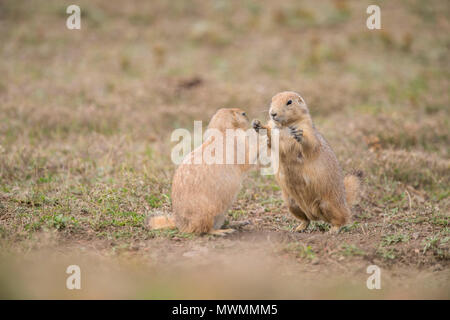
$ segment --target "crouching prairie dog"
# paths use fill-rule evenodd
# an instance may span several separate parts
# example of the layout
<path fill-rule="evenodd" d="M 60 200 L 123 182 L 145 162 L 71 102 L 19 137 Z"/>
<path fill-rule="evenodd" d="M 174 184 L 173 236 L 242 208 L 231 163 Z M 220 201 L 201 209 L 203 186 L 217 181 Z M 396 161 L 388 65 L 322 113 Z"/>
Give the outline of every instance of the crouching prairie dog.
<path fill-rule="evenodd" d="M 301 232 L 307 228 L 311 220 L 322 220 L 332 224 L 331 233 L 337 233 L 341 227 L 348 223 L 350 218 L 350 211 L 349 207 L 357 202 L 360 186 L 359 176 L 349 175 L 344 177 L 334 152 L 323 136 L 317 131 L 313 123 L 307 106 L 303 98 L 295 92 L 281 92 L 273 97 L 269 111 L 270 120 L 264 127 L 259 120 L 253 120 L 252 125 L 257 132 L 265 128 L 270 142 L 272 130 L 279 130 L 279 169 L 275 177 L 282 190 L 284 200 L 289 210 L 301 222 L 295 231 Z"/>
<path fill-rule="evenodd" d="M 151 217 L 148 222 L 150 229 L 177 228 L 183 232 L 200 234 L 207 233 L 221 236 L 236 231 L 233 229 L 221 229 L 225 221 L 225 215 L 236 197 L 241 187 L 241 183 L 247 171 L 252 167 L 248 153 L 249 147 L 248 140 L 244 140 L 245 161 L 242 165 L 236 161 L 232 164 L 226 164 L 227 145 L 225 135 L 227 129 L 234 129 L 237 137 L 233 146 L 236 158 L 239 149 L 237 144 L 242 142 L 241 137 L 246 135 L 246 131 L 249 127 L 249 121 L 246 114 L 243 110 L 235 108 L 229 109 L 224 108 L 218 110 L 212 118 L 207 129 L 215 129 L 224 139 L 219 143 L 223 148 L 223 164 L 213 163 L 209 164 L 204 161 L 200 164 L 195 164 L 195 157 L 205 158 L 207 152 L 211 152 L 210 147 L 217 137 L 212 135 L 200 146 L 189 154 L 177 168 L 173 178 L 172 187 L 172 215 Z M 244 224 L 234 223 L 238 226 Z M 219 151 L 213 150 L 213 154 Z M 222 156 L 217 155 L 220 160 Z"/>

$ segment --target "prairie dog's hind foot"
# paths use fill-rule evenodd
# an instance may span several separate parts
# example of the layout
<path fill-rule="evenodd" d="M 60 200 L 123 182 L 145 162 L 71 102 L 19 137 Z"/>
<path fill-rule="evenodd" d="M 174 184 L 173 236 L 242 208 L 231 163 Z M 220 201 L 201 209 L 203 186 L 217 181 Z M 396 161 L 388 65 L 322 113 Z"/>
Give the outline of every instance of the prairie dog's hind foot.
<path fill-rule="evenodd" d="M 208 234 L 212 235 L 217 236 L 223 237 L 229 234 L 236 232 L 236 230 L 234 229 L 213 229 L 209 231 Z"/>
<path fill-rule="evenodd" d="M 249 220 L 246 220 L 242 221 L 233 221 L 229 222 L 227 226 L 234 229 L 235 228 L 239 228 L 250 224 L 251 222 Z"/>

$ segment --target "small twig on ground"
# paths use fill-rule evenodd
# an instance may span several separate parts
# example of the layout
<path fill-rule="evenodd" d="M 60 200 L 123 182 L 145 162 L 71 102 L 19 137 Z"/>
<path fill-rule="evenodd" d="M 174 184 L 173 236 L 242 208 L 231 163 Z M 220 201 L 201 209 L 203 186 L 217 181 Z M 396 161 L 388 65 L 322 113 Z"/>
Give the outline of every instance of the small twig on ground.
<path fill-rule="evenodd" d="M 410 194 L 406 188 L 405 191 L 407 193 L 409 201 L 409 209 L 408 214 L 412 213 L 411 212 L 412 206 L 412 202 Z"/>

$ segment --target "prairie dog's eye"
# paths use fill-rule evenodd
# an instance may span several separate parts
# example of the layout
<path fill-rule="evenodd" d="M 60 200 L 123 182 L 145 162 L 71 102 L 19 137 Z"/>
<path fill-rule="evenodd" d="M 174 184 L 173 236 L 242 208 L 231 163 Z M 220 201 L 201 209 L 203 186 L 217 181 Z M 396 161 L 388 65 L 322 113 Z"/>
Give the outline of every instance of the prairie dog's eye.
<path fill-rule="evenodd" d="M 287 105 L 288 105 L 292 104 L 292 100 L 288 100 L 286 104 Z"/>
<path fill-rule="evenodd" d="M 242 116 L 246 117 L 246 115 L 247 117 L 246 112 L 242 112 L 242 114 L 241 112 Z"/>

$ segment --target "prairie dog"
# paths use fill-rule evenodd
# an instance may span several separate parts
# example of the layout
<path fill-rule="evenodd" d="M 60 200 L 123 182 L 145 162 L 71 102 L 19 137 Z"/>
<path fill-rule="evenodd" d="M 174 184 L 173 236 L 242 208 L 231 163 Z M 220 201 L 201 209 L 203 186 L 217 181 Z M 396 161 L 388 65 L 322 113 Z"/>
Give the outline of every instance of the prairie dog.
<path fill-rule="evenodd" d="M 186 156 L 174 174 L 172 185 L 172 202 L 173 216 L 158 216 L 150 218 L 149 224 L 152 229 L 171 228 L 175 227 L 184 232 L 201 234 L 206 233 L 217 235 L 223 235 L 233 232 L 233 229 L 221 229 L 225 221 L 225 215 L 239 192 L 244 175 L 251 167 L 248 157 L 248 145 L 244 139 L 245 146 L 244 150 L 246 158 L 245 164 L 225 164 L 226 151 L 226 143 L 225 134 L 227 129 L 243 129 L 237 132 L 238 135 L 244 135 L 249 126 L 249 121 L 245 112 L 238 108 L 228 109 L 222 108 L 217 111 L 208 125 L 208 129 L 216 129 L 223 137 L 223 164 L 209 164 L 205 163 L 195 164 L 195 156 L 204 157 L 210 145 L 214 142 L 214 136 L 210 136 L 203 144 Z M 238 138 L 233 148 L 237 149 Z"/>
<path fill-rule="evenodd" d="M 307 228 L 311 220 L 324 220 L 332 225 L 330 232 L 335 233 L 339 231 L 341 227 L 348 223 L 350 218 L 350 211 L 349 206 L 355 203 L 359 194 L 360 182 L 358 176 L 350 175 L 344 177 L 334 152 L 322 135 L 317 131 L 313 123 L 307 106 L 303 98 L 295 92 L 281 92 L 273 97 L 269 112 L 270 119 L 267 125 L 263 126 L 257 119 L 253 121 L 252 126 L 258 132 L 262 128 L 267 130 L 267 134 L 270 142 L 271 130 L 279 130 L 279 169 L 275 177 L 282 190 L 284 200 L 292 214 L 301 221 L 296 231 L 301 232 Z"/>

